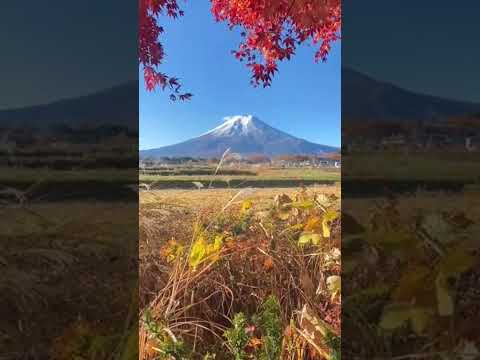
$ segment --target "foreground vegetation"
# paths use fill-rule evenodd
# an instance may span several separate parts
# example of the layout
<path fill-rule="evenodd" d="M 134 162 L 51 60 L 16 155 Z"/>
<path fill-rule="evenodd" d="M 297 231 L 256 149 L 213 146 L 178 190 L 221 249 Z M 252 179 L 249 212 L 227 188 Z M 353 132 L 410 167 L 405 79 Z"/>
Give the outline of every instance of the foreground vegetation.
<path fill-rule="evenodd" d="M 3 359 L 29 358 L 67 360 L 74 359 L 137 359 L 137 321 L 136 310 L 138 277 L 136 264 L 137 244 L 137 231 L 136 204 L 127 202 L 103 203 L 62 201 L 43 203 L 9 203 L 0 207 L 0 270 L 0 306 L 2 310 L 0 346 Z"/>
<path fill-rule="evenodd" d="M 480 253 L 478 238 L 480 219 L 480 192 L 460 193 L 424 192 L 420 191 L 413 195 L 391 196 L 387 198 L 369 199 L 365 198 L 344 200 L 342 211 L 342 274 L 344 283 L 342 308 L 343 336 L 349 339 L 342 346 L 342 353 L 346 358 L 377 359 L 477 359 L 480 353 L 479 321 Z"/>
<path fill-rule="evenodd" d="M 279 189 L 251 190 L 143 191 L 140 195 L 140 359 L 340 359 L 340 243 L 339 188 L 305 189 L 296 191 Z"/>

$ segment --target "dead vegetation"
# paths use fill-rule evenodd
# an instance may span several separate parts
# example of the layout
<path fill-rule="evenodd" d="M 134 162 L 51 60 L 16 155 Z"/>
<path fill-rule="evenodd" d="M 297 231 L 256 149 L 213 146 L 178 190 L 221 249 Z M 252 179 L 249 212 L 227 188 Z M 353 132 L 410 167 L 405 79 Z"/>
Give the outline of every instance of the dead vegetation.
<path fill-rule="evenodd" d="M 344 284 L 342 315 L 344 321 L 343 336 L 349 339 L 342 347 L 343 355 L 348 358 L 381 359 L 477 359 L 479 355 L 479 299 L 480 273 L 478 236 L 480 220 L 480 193 L 431 193 L 419 191 L 415 194 L 375 199 L 349 199 L 342 209 L 342 269 Z"/>
<path fill-rule="evenodd" d="M 0 208 L 0 309 L 0 346 L 3 359 L 18 359 L 22 358 L 63 360 L 76 358 L 101 359 L 133 359 L 130 353 L 138 347 L 126 344 L 126 338 L 133 330 L 137 333 L 137 314 L 131 310 L 136 298 L 137 281 L 136 246 L 137 233 L 136 206 L 127 203 L 60 202 L 62 203 L 9 204 Z"/>
<path fill-rule="evenodd" d="M 140 359 L 339 359 L 340 327 L 340 227 L 338 189 L 317 188 L 287 193 L 280 189 L 256 191 L 210 190 L 163 192 L 143 191 L 140 195 Z"/>

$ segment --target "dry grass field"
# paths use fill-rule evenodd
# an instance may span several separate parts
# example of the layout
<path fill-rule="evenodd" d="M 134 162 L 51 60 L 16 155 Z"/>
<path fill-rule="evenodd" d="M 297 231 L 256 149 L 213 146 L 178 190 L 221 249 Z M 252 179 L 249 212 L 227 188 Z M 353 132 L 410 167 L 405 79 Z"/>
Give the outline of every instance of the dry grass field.
<path fill-rule="evenodd" d="M 132 328 L 137 332 L 136 315 L 128 315 L 131 307 L 136 302 L 137 274 L 136 258 L 137 250 L 137 231 L 136 204 L 119 202 L 101 203 L 75 201 L 71 202 L 53 202 L 18 205 L 14 204 L 0 207 L 0 302 L 2 325 L 0 332 L 0 348 L 5 359 L 16 359 L 29 357 L 43 359 L 62 359 L 87 358 L 108 359 L 124 356 L 137 346 L 126 349 L 124 337 L 131 336 L 125 332 Z"/>
<path fill-rule="evenodd" d="M 306 189 L 219 189 L 140 191 L 140 359 L 338 359 L 340 338 L 340 250 L 339 187 L 322 186 Z"/>

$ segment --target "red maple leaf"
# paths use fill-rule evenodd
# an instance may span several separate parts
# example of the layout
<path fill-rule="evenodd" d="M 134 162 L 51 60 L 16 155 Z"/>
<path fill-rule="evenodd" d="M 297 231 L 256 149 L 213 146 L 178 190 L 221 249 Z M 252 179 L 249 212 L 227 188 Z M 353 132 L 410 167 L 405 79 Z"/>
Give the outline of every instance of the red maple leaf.
<path fill-rule="evenodd" d="M 331 48 L 331 44 L 340 38 L 341 18 L 341 4 L 339 0 L 211 0 L 211 11 L 216 21 L 225 21 L 231 29 L 238 27 L 242 29 L 241 36 L 243 40 L 233 54 L 240 61 L 245 61 L 247 66 L 252 70 L 252 85 L 270 86 L 279 61 L 290 60 L 294 54 L 297 46 L 309 40 L 318 45 L 318 49 L 315 55 L 315 61 L 325 61 Z M 172 78 L 157 71 L 164 57 L 164 51 L 159 38 L 164 29 L 158 25 L 159 18 L 163 15 L 176 18 L 184 15 L 176 0 L 139 0 L 139 62 L 143 66 L 146 86 L 149 91 L 159 86 L 170 89 L 172 99 L 188 100 L 193 96 L 189 93 L 182 94 L 180 84 L 177 78 Z"/>

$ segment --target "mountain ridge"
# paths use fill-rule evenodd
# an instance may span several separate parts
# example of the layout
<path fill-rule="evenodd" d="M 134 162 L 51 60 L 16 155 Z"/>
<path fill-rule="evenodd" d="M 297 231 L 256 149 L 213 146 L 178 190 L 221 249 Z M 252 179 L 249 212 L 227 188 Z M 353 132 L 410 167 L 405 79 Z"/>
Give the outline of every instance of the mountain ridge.
<path fill-rule="evenodd" d="M 58 125 L 67 125 L 73 127 L 80 127 L 84 126 L 95 127 L 105 125 L 118 125 L 134 129 L 138 127 L 138 81 L 127 81 L 120 84 L 88 94 L 77 97 L 61 99 L 47 103 L 16 108 L 0 110 L 0 127 L 43 129 Z"/>
<path fill-rule="evenodd" d="M 380 81 L 370 76 L 348 67 L 342 67 L 342 120 L 405 121 L 410 121 L 422 120 L 427 121 L 444 119 L 451 116 L 466 115 L 480 111 L 480 103 L 447 99 L 442 97 L 410 91 L 386 81 Z"/>

